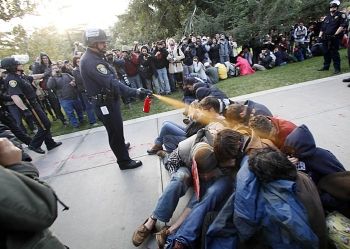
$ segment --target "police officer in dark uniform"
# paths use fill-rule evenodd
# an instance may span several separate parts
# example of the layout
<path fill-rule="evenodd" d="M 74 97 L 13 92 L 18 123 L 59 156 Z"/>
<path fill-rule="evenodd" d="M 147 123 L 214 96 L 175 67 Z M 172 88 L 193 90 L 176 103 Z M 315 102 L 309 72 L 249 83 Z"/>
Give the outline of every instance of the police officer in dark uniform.
<path fill-rule="evenodd" d="M 27 145 L 29 145 L 32 140 L 32 138 L 25 133 L 16 125 L 16 121 L 9 112 L 7 108 L 8 103 L 9 104 L 14 104 L 14 103 L 10 95 L 8 95 L 7 90 L 7 85 L 2 77 L 0 77 L 0 122 L 9 128 L 14 135 L 22 142 Z"/>
<path fill-rule="evenodd" d="M 330 2 L 330 12 L 325 18 L 322 25 L 321 30 L 319 34 L 318 41 L 322 42 L 324 55 L 324 66 L 318 71 L 324 71 L 329 70 L 330 65 L 333 58 L 334 74 L 339 74 L 341 70 L 340 63 L 340 56 L 338 50 L 339 50 L 340 42 L 343 34 L 343 30 L 347 27 L 347 22 L 346 15 L 343 13 L 338 11 L 340 3 L 340 0 L 334 0 Z"/>
<path fill-rule="evenodd" d="M 110 146 L 117 159 L 117 161 L 121 170 L 133 169 L 142 165 L 142 162 L 133 160 L 129 157 L 128 149 L 125 143 L 123 131 L 123 123 L 120 108 L 120 97 L 138 97 L 141 99 L 153 93 L 150 91 L 142 88 L 138 89 L 131 88 L 125 85 L 118 80 L 112 67 L 105 59 L 105 54 L 107 50 L 107 37 L 105 32 L 100 29 L 89 29 L 84 32 L 84 39 L 87 49 L 80 61 L 80 67 L 81 73 L 87 92 L 93 103 L 97 117 L 101 120 L 106 128 L 108 134 Z"/>
<path fill-rule="evenodd" d="M 38 131 L 33 138 L 28 147 L 29 149 L 41 154 L 44 154 L 45 152 L 41 147 L 42 143 L 45 142 L 47 149 L 51 150 L 61 145 L 61 142 L 55 142 L 52 137 L 50 130 L 51 124 L 45 113 L 42 109 L 36 98 L 36 94 L 34 89 L 31 84 L 34 79 L 39 79 L 45 77 L 45 74 L 38 74 L 30 76 L 24 75 L 23 70 L 23 66 L 17 61 L 14 58 L 8 57 L 1 60 L 1 67 L 7 70 L 8 75 L 5 79 L 5 83 L 8 84 L 8 93 L 17 106 L 23 111 L 24 115 L 28 116 L 32 115 L 38 127 Z"/>

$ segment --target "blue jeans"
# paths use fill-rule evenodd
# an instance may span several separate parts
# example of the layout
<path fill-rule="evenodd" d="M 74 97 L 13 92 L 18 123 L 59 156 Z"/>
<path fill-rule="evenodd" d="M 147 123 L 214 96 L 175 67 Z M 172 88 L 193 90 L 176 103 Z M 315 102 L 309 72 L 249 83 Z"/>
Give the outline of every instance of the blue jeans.
<path fill-rule="evenodd" d="M 164 222 L 168 222 L 171 218 L 178 204 L 179 199 L 184 196 L 188 189 L 191 185 L 192 179 L 190 170 L 186 167 L 180 167 L 177 171 L 171 175 L 170 181 L 164 190 L 164 191 L 158 200 L 156 207 L 152 215 L 158 220 Z"/>
<path fill-rule="evenodd" d="M 136 88 L 137 89 L 142 87 L 142 82 L 139 74 L 138 74 L 134 76 L 128 76 L 128 79 L 130 83 L 132 88 Z"/>
<path fill-rule="evenodd" d="M 97 122 L 96 117 L 94 113 L 94 108 L 92 104 L 89 100 L 87 94 L 88 93 L 83 92 L 81 96 L 82 98 L 83 103 L 85 107 L 85 110 L 87 114 L 89 122 L 89 124 L 93 124 Z"/>
<path fill-rule="evenodd" d="M 186 135 L 185 128 L 170 121 L 165 121 L 162 126 L 161 129 L 159 136 L 155 139 L 155 144 L 160 145 L 164 145 L 167 151 L 170 152 L 176 149 L 179 143 L 187 138 Z"/>
<path fill-rule="evenodd" d="M 217 179 L 206 182 L 202 181 L 200 182 L 201 194 L 200 201 L 196 203 L 193 207 L 191 212 L 184 222 L 177 231 L 176 233 L 168 238 L 170 241 L 175 239 L 185 245 L 189 248 L 197 248 L 195 244 L 196 241 L 201 232 L 204 219 L 207 213 L 211 211 L 218 211 L 222 206 L 231 193 L 233 188 L 233 182 L 232 177 L 228 176 L 224 176 Z"/>
<path fill-rule="evenodd" d="M 60 99 L 60 103 L 70 121 L 71 125 L 75 128 L 79 127 L 79 123 L 82 123 L 83 121 L 83 115 L 82 108 L 81 104 L 78 99 L 70 100 L 64 100 Z M 75 111 L 79 119 L 79 121 L 78 123 L 78 121 L 74 113 Z"/>
<path fill-rule="evenodd" d="M 157 80 L 160 87 L 160 92 L 163 93 L 170 93 L 171 90 L 170 89 L 169 81 L 167 71 L 168 70 L 164 67 L 165 68 L 157 69 L 157 71 L 158 75 Z"/>

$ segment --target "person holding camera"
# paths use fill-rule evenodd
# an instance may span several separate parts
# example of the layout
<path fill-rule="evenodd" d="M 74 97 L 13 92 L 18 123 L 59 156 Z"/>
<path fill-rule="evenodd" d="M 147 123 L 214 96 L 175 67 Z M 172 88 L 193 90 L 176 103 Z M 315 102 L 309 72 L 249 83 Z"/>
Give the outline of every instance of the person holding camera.
<path fill-rule="evenodd" d="M 169 82 L 167 68 L 168 64 L 167 55 L 168 57 L 168 52 L 166 48 L 165 49 L 164 44 L 161 40 L 156 43 L 156 47 L 153 52 L 154 54 L 155 60 L 154 60 L 156 71 L 158 73 L 155 74 L 153 79 L 156 85 L 159 85 L 160 89 L 160 94 L 165 95 L 170 95 L 171 91 Z"/>
<path fill-rule="evenodd" d="M 79 125 L 84 122 L 82 107 L 80 102 L 78 99 L 78 92 L 75 81 L 74 77 L 67 73 L 62 73 L 61 69 L 59 68 L 57 64 L 52 64 L 52 75 L 49 79 L 47 85 L 48 88 L 54 91 L 58 98 L 60 103 L 64 110 L 71 124 L 75 128 L 79 128 Z M 78 120 L 75 114 L 77 114 Z"/>
<path fill-rule="evenodd" d="M 153 89 L 152 84 L 152 75 L 153 75 L 155 70 L 156 70 L 154 66 L 154 59 L 153 55 L 150 54 L 149 51 L 148 47 L 144 45 L 144 46 L 141 47 L 141 52 L 138 58 L 138 65 L 139 63 L 138 71 L 141 77 L 143 87 L 148 89 L 151 90 Z"/>
<path fill-rule="evenodd" d="M 185 56 L 181 49 L 177 46 L 176 45 L 175 40 L 171 38 L 171 39 L 168 40 L 168 54 L 167 58 L 169 62 L 169 74 L 171 91 L 174 92 L 176 91 L 176 83 L 178 79 L 181 79 L 181 83 L 182 85 L 183 74 L 182 76 L 183 70 L 182 61 L 185 57 Z"/>
<path fill-rule="evenodd" d="M 345 13 L 340 12 L 338 11 L 340 3 L 340 0 L 332 0 L 329 7 L 330 12 L 325 18 L 322 25 L 320 33 L 319 32 L 318 42 L 322 42 L 323 48 L 324 58 L 324 62 L 323 67 L 318 71 L 328 71 L 332 60 L 333 60 L 334 74 L 339 74 L 341 71 L 341 62 L 339 52 L 338 53 L 340 42 L 341 37 L 342 39 L 343 32 L 347 26 L 347 19 Z"/>
<path fill-rule="evenodd" d="M 131 97 L 136 97 L 143 99 L 148 95 L 152 95 L 152 92 L 143 88 L 137 89 L 131 88 L 125 85 L 118 80 L 111 65 L 105 59 L 104 55 L 107 50 L 107 37 L 105 31 L 101 29 L 89 29 L 84 32 L 84 41 L 88 48 L 80 60 L 80 67 L 81 73 L 88 95 L 91 99 L 97 116 L 102 122 L 107 130 L 110 146 L 117 159 L 120 170 L 134 169 L 142 165 L 142 162 L 138 160 L 132 160 L 129 155 L 128 150 L 131 144 L 125 144 L 123 128 L 123 122 L 120 107 L 120 96 Z"/>

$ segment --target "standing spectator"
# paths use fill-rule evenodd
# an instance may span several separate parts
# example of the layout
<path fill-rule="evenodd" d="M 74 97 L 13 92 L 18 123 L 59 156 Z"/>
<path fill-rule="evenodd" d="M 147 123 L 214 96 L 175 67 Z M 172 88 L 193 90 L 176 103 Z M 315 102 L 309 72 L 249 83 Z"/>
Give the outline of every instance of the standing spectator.
<path fill-rule="evenodd" d="M 238 47 L 237 43 L 234 39 L 232 35 L 230 35 L 229 38 L 228 43 L 229 41 L 230 51 L 230 62 L 232 63 L 236 63 L 236 61 L 238 54 L 237 47 Z"/>
<path fill-rule="evenodd" d="M 75 56 L 74 58 L 73 56 L 73 63 L 74 67 L 73 71 L 73 75 L 77 89 L 79 98 L 80 98 L 82 105 L 84 111 L 86 111 L 88 117 L 89 123 L 92 126 L 97 126 L 96 119 L 94 112 L 93 107 L 87 96 L 87 92 L 83 83 L 83 80 L 81 76 L 79 64 L 80 64 L 80 58 L 79 56 Z"/>
<path fill-rule="evenodd" d="M 347 21 L 346 16 L 344 13 L 338 11 L 340 3 L 338 0 L 334 0 L 330 2 L 330 12 L 324 19 L 318 39 L 322 41 L 323 46 L 324 58 L 324 62 L 323 67 L 318 71 L 328 71 L 332 60 L 333 60 L 334 74 L 338 74 L 341 72 L 341 68 L 340 64 L 341 62 L 339 52 L 338 53 L 340 42 L 341 36 L 343 32 L 347 25 Z"/>
<path fill-rule="evenodd" d="M 75 128 L 79 128 L 79 124 L 83 123 L 84 119 L 83 116 L 82 107 L 80 101 L 78 100 L 78 96 L 75 82 L 74 77 L 66 73 L 62 73 L 61 69 L 55 64 L 52 64 L 52 75 L 49 79 L 47 85 L 49 89 L 53 90 L 58 97 L 61 104 L 71 124 Z M 75 113 L 77 114 L 79 121 L 75 115 Z"/>
<path fill-rule="evenodd" d="M 183 77 L 182 75 L 183 71 L 182 61 L 185 57 L 183 53 L 179 47 L 175 45 L 175 40 L 170 38 L 168 42 L 169 44 L 168 50 L 168 54 L 167 58 L 169 62 L 169 67 L 170 87 L 172 92 L 176 91 L 176 86 L 177 78 L 181 78 L 181 82 Z"/>
<path fill-rule="evenodd" d="M 183 43 L 182 44 L 181 49 L 183 52 L 185 57 L 183 61 L 183 71 L 184 77 L 186 77 L 190 74 L 193 73 L 193 58 L 196 54 L 195 44 L 190 40 L 183 39 Z"/>
<path fill-rule="evenodd" d="M 143 87 L 152 90 L 152 76 L 155 70 L 154 65 L 154 57 L 150 54 L 147 46 L 142 46 L 141 48 L 141 52 L 139 56 L 139 66 L 138 70 L 141 78 Z"/>
<path fill-rule="evenodd" d="M 206 50 L 203 44 L 202 43 L 201 37 L 197 37 L 196 40 L 195 49 L 196 47 L 196 56 L 197 56 L 199 61 L 203 63 L 204 63 L 204 62 L 206 58 L 205 56 L 207 51 Z"/>
<path fill-rule="evenodd" d="M 224 34 L 221 34 L 220 36 L 219 45 L 219 49 L 220 63 L 223 64 L 228 61 L 229 61 L 229 45 L 227 40 L 226 39 Z"/>
<path fill-rule="evenodd" d="M 63 125 L 67 125 L 67 123 L 65 118 L 61 110 L 61 106 L 60 105 L 57 97 L 53 92 L 53 91 L 47 88 L 47 81 L 51 74 L 51 65 L 52 63 L 50 59 L 46 53 L 42 52 L 40 54 L 40 59 L 39 63 L 34 66 L 33 70 L 33 74 L 40 74 L 45 73 L 45 77 L 41 80 L 40 86 L 44 91 L 47 95 L 48 100 L 51 107 L 53 109 L 55 114 L 58 119 L 60 119 Z"/>
<path fill-rule="evenodd" d="M 219 52 L 220 46 L 216 38 L 212 38 L 212 40 L 209 52 L 209 57 L 212 63 L 212 65 L 215 65 L 220 62 L 220 57 Z"/>
<path fill-rule="evenodd" d="M 294 35 L 295 46 L 299 49 L 300 49 L 302 54 L 303 54 L 304 59 L 306 59 L 306 49 L 305 44 L 304 44 L 307 37 L 308 32 L 306 27 L 304 26 L 303 22 L 299 22 L 299 23 L 295 30 L 294 31 Z"/>
<path fill-rule="evenodd" d="M 158 41 L 154 50 L 155 62 L 155 67 L 158 75 L 154 75 L 154 76 L 153 80 L 159 84 L 160 88 L 160 94 L 166 95 L 170 95 L 171 91 L 168 77 L 167 72 L 167 66 L 168 62 L 167 60 L 168 52 L 164 46 L 162 41 Z"/>
<path fill-rule="evenodd" d="M 122 56 L 124 60 L 124 65 L 127 76 L 130 83 L 131 87 L 137 89 L 142 87 L 141 79 L 139 74 L 138 73 L 138 62 L 139 64 L 138 56 L 135 52 L 131 51 L 130 50 L 127 46 L 123 46 L 122 49 Z"/>

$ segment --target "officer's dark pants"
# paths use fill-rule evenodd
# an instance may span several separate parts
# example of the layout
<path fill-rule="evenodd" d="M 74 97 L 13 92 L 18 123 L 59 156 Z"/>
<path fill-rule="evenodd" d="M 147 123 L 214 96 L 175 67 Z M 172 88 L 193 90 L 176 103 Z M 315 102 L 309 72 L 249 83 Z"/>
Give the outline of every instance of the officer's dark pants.
<path fill-rule="evenodd" d="M 51 125 L 51 124 L 45 113 L 42 109 L 40 105 L 37 101 L 31 102 L 31 103 L 35 113 L 33 112 L 34 119 L 37 125 L 38 129 L 38 131 L 33 138 L 32 142 L 30 144 L 31 147 L 37 148 L 41 146 L 43 142 L 45 142 L 47 149 L 51 148 L 55 145 L 55 141 L 53 139 L 50 131 Z"/>
<path fill-rule="evenodd" d="M 125 142 L 123 128 L 123 122 L 120 109 L 120 100 L 107 100 L 106 103 L 102 104 L 95 100 L 93 100 L 94 109 L 96 114 L 98 118 L 104 125 L 107 131 L 109 140 L 110 147 L 115 155 L 117 159 L 118 164 L 123 163 L 129 162 L 131 160 L 127 149 L 125 145 Z M 108 110 L 109 114 L 103 115 L 101 110 L 101 106 L 106 106 Z"/>
<path fill-rule="evenodd" d="M 2 124 L 6 125 L 17 138 L 22 142 L 27 145 L 29 145 L 32 140 L 32 138 L 25 133 L 16 125 L 16 121 L 11 115 L 11 114 L 4 110 L 0 110 L 0 120 Z"/>
<path fill-rule="evenodd" d="M 340 40 L 337 38 L 331 38 L 333 39 L 328 39 L 323 42 L 324 63 L 324 64 L 323 68 L 328 70 L 330 68 L 331 60 L 333 60 L 333 64 L 335 72 L 336 71 L 340 71 L 340 59 L 339 48 Z"/>
<path fill-rule="evenodd" d="M 54 111 L 57 118 L 60 119 L 63 124 L 64 124 L 66 120 L 63 113 L 62 112 L 61 107 L 59 101 L 57 97 L 53 92 L 49 90 L 48 93 L 48 99 L 51 106 Z"/>

